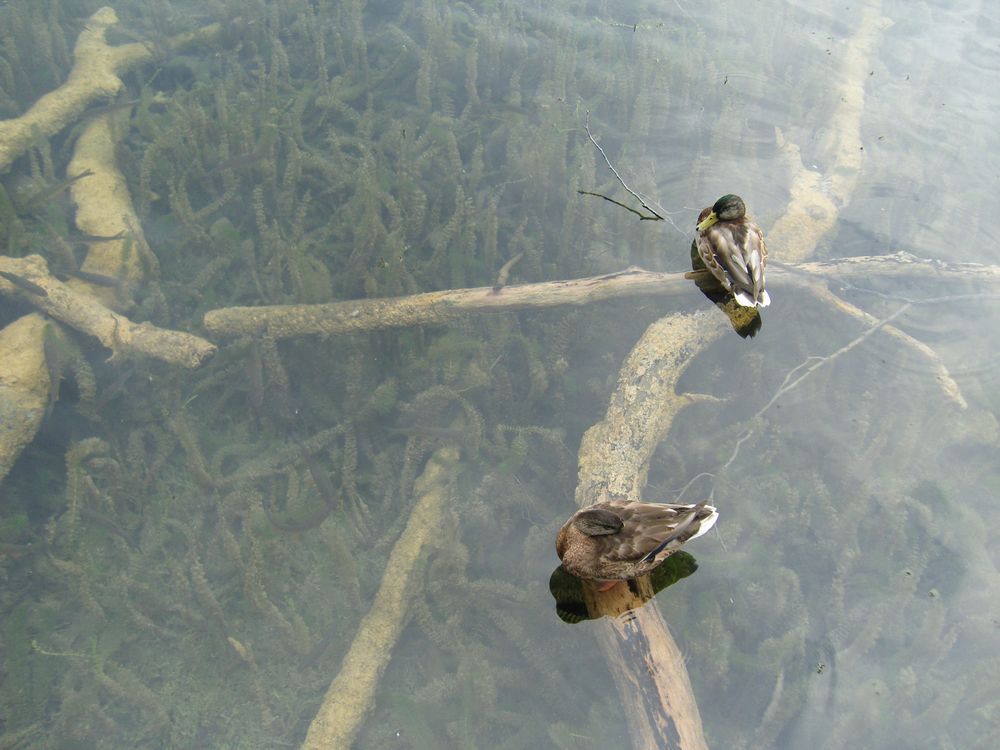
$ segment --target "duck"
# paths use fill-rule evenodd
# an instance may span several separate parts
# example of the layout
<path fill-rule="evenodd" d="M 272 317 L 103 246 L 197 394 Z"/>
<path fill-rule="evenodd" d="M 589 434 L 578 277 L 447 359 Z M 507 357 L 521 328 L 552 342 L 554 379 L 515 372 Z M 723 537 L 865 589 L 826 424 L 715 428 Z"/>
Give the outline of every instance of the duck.
<path fill-rule="evenodd" d="M 697 270 L 704 268 L 733 296 L 738 304 L 745 307 L 762 308 L 770 305 L 770 297 L 765 288 L 765 269 L 767 261 L 767 249 L 762 230 L 746 213 L 746 206 L 740 195 L 728 194 L 718 199 L 712 206 L 704 208 L 699 214 L 695 242 L 692 252 L 692 260 Z"/>
<path fill-rule="evenodd" d="M 613 499 L 592 504 L 575 512 L 559 530 L 556 540 L 556 550 L 565 571 L 579 578 L 596 582 L 598 591 L 607 591 L 621 581 L 635 578 L 651 571 L 676 552 L 687 542 L 704 534 L 713 527 L 718 517 L 717 509 L 705 501 L 695 504 L 670 504 Z"/>

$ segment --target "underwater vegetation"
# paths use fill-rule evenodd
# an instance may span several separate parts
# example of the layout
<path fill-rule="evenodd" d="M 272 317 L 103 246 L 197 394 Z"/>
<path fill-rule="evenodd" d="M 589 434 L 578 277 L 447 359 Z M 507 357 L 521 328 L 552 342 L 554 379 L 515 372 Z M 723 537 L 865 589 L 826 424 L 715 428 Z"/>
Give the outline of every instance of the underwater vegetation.
<path fill-rule="evenodd" d="M 557 622 L 546 588 L 555 531 L 571 509 L 580 434 L 602 414 L 620 362 L 647 323 L 671 309 L 657 300 L 472 319 L 455 325 L 331 339 L 277 341 L 266 334 L 224 342 L 211 362 L 191 373 L 144 361 L 104 362 L 107 353 L 84 339 L 46 339 L 60 395 L 42 432 L 0 489 L 0 747 L 271 747 L 297 745 L 381 580 L 389 551 L 404 525 L 423 462 L 446 440 L 462 445 L 462 463 L 447 522 L 418 573 L 409 622 L 357 747 L 569 748 L 620 744 L 622 713 L 585 628 Z M 204 311 L 224 306 L 322 302 L 494 284 L 501 267 L 521 253 L 508 284 L 584 275 L 629 265 L 684 269 L 690 237 L 655 231 L 577 194 L 577 188 L 608 190 L 612 183 L 581 130 L 587 111 L 620 165 L 652 194 L 657 141 L 672 119 L 701 108 L 704 84 L 720 74 L 700 27 L 680 15 L 654 33 L 622 32 L 606 3 L 587 4 L 595 20 L 583 35 L 566 21 L 570 4 L 223 0 L 192 16 L 188 2 L 122 2 L 117 41 L 156 40 L 206 22 L 225 23 L 216 44 L 157 59 L 128 75 L 120 102 L 132 111 L 116 153 L 161 272 L 137 291 L 133 318 L 197 333 Z M 649 499 L 666 500 L 693 475 L 725 463 L 742 428 L 753 430 L 735 463 L 716 479 L 724 548 L 698 550 L 701 569 L 669 590 L 668 620 L 684 649 L 712 747 L 844 747 L 925 737 L 928 726 L 954 746 L 987 747 L 997 718 L 995 657 L 971 662 L 961 643 L 990 638 L 989 618 L 960 619 L 957 582 L 970 578 L 961 544 L 994 561 L 998 550 L 982 533 L 962 542 L 940 516 L 977 523 L 961 494 L 978 481 L 1000 489 L 990 451 L 998 436 L 990 413 L 959 421 L 929 385 L 921 398 L 906 401 L 873 358 L 856 368 L 833 366 L 814 377 L 782 412 L 749 420 L 789 370 L 814 352 L 814 339 L 788 327 L 781 357 L 767 358 L 732 337 L 708 349 L 689 389 L 732 398 L 741 408 L 696 407 L 685 412 L 655 460 Z M 0 180 L 0 242 L 6 255 L 43 254 L 53 269 L 73 270 L 89 238 L 73 234 L 63 186 L 74 129 L 37 145 Z M 99 3 L 13 0 L 0 9 L 0 116 L 15 116 L 64 78 L 78 25 Z M 729 150 L 754 160 L 766 150 L 734 101 L 723 118 L 707 119 L 685 152 L 671 155 L 695 189 L 709 180 L 708 154 Z M 789 17 L 776 11 L 774 26 L 757 43 L 764 73 L 787 81 L 790 110 L 809 115 L 821 110 L 814 80 L 772 54 Z M 846 413 L 855 425 L 856 443 L 808 431 L 797 425 L 836 424 Z M 818 740 L 814 721 L 827 710 L 836 717 Z M 654 20 L 662 10 L 639 4 L 635 13 Z M 879 711 L 900 719 L 892 730 L 878 723 Z M 24 311 L 4 305 L 0 324 Z"/>
<path fill-rule="evenodd" d="M 581 312 L 552 312 L 522 320 L 513 314 L 436 330 L 281 344 L 266 336 L 229 342 L 209 365 L 187 376 L 140 361 L 110 363 L 85 340 L 52 346 L 61 397 L 39 441 L 25 455 L 4 486 L 3 624 L 3 746 L 79 743 L 112 746 L 274 745 L 300 739 L 381 575 L 385 556 L 405 520 L 416 475 L 460 414 L 470 525 L 546 520 L 524 483 L 565 502 L 572 492 L 573 437 L 595 414 L 582 412 L 568 429 L 558 404 L 607 387 L 599 366 L 568 367 L 587 347 Z M 546 226 L 573 198 L 548 193 L 538 174 L 567 174 L 567 150 L 589 163 L 590 153 L 575 142 L 575 111 L 564 107 L 542 138 L 532 136 L 540 113 L 531 103 L 489 112 L 496 86 L 515 99 L 539 84 L 477 77 L 476 50 L 508 65 L 518 54 L 467 15 L 431 4 L 382 19 L 355 4 L 229 4 L 220 17 L 231 20 L 217 47 L 157 61 L 129 75 L 123 101 L 136 102 L 118 153 L 147 234 L 160 259 L 160 278 L 139 291 L 133 318 L 197 330 L 202 312 L 222 305 L 315 302 L 491 283 L 508 257 L 524 252 L 517 280 L 545 279 L 562 263 L 588 270 L 584 225 Z M 461 709 L 469 737 L 510 729 L 481 726 L 484 705 L 520 682 L 517 663 L 547 670 L 549 689 L 562 683 L 556 659 L 531 641 L 521 617 L 493 617 L 497 602 L 525 601 L 511 585 L 463 574 L 464 546 L 457 540 L 433 555 L 424 578 L 448 584 L 448 594 L 418 591 L 413 627 L 435 634 L 461 625 L 442 617 L 453 599 L 481 592 L 481 624 L 495 643 L 461 644 L 446 653 L 470 682 L 500 656 L 511 666 L 495 688 L 482 684 Z M 4 250 L 13 256 L 41 252 L 55 269 L 77 268 L 85 239 L 72 236 L 59 175 L 73 145 L 73 131 L 53 142 L 40 142 L 4 180 Z M 72 9 L 52 4 L 45 15 L 13 3 L 2 58 L 11 66 L 43 32 L 67 46 L 77 30 Z M 140 5 L 118 8 L 123 34 L 155 39 L 197 20 Z M 4 80 L 11 115 L 56 83 L 69 65 L 65 52 L 52 75 L 37 82 Z M 587 719 L 586 708 L 558 714 L 574 725 Z M 538 720 L 526 743 L 550 730 Z"/>

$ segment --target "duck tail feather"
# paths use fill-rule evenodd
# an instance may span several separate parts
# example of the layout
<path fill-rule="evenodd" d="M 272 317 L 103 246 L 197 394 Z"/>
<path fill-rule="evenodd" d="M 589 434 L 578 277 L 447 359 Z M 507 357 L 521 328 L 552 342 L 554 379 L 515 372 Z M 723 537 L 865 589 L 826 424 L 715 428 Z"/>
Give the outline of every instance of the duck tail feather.
<path fill-rule="evenodd" d="M 688 541 L 701 536 L 709 531 L 715 524 L 718 519 L 718 512 L 713 506 L 706 506 L 711 511 L 710 515 L 702 519 L 701 520 L 698 530 L 690 537 Z"/>
<path fill-rule="evenodd" d="M 716 509 L 708 505 L 704 501 L 696 505 L 690 506 L 692 510 L 656 547 L 643 557 L 641 563 L 652 562 L 661 552 L 683 535 L 698 518 L 699 513 L 703 508 L 711 511 L 707 517 L 700 519 L 698 527 L 694 534 L 678 543 L 676 547 L 708 531 L 715 522 L 718 516 Z"/>

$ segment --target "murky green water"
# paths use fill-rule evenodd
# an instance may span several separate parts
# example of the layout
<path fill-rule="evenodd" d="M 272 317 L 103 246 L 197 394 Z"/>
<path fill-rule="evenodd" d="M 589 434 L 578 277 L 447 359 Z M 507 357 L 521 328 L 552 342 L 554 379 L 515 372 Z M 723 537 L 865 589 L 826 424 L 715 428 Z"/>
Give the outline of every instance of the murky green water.
<path fill-rule="evenodd" d="M 219 307 L 345 300 L 494 284 L 501 266 L 522 252 L 508 283 L 580 277 L 636 266 L 685 271 L 696 213 L 724 192 L 739 192 L 766 233 L 803 200 L 799 179 L 832 211 L 833 229 L 804 245 L 795 231 L 769 246 L 773 261 L 879 255 L 902 251 L 943 261 L 1000 264 L 993 205 L 998 163 L 998 11 L 988 3 L 693 3 L 222 2 L 207 4 L 123 1 L 115 43 L 151 39 L 159 57 L 125 76 L 124 99 L 140 99 L 116 153 L 162 273 L 136 293 L 135 319 L 201 334 L 203 313 Z M 210 364 L 190 372 L 142 361 L 106 362 L 108 351 L 82 337 L 64 369 L 59 402 L 0 489 L 0 747 L 298 747 L 385 576 L 411 576 L 404 627 L 354 742 L 357 748 L 574 748 L 630 746 L 621 700 L 589 624 L 560 620 L 548 588 L 555 532 L 572 511 L 580 435 L 602 417 L 626 353 L 656 318 L 709 306 L 693 286 L 690 295 L 474 317 L 449 325 L 296 340 L 259 335 L 225 340 Z M 773 283 L 761 333 L 747 341 L 729 333 L 695 355 L 679 389 L 721 398 L 684 409 L 652 460 L 647 499 L 712 497 L 722 516 L 715 530 L 689 546 L 699 568 L 654 600 L 683 650 L 710 748 L 994 748 L 1000 739 L 1000 526 L 997 411 L 1000 407 L 997 282 L 901 276 L 831 281 L 834 294 L 911 337 L 891 336 L 796 285 Z M 15 117 L 66 77 L 73 42 L 96 3 L 51 1 L 0 7 L 0 117 Z M 62 192 L 40 206 L 17 196 L 63 180 L 76 130 L 39 145 L 4 174 L 3 254 L 41 253 L 53 268 L 69 262 L 49 233 L 70 236 L 72 209 Z M 457 441 L 462 455 L 447 509 L 414 571 L 385 569 L 415 502 L 416 480 L 433 451 Z M 579 189 L 627 200 L 582 128 L 590 128 L 630 187 L 654 201 L 668 221 L 646 222 Z M 162 53 L 167 36 L 223 19 L 217 42 L 174 54 Z M 0 298 L 0 324 L 27 312 L 25 304 Z"/>

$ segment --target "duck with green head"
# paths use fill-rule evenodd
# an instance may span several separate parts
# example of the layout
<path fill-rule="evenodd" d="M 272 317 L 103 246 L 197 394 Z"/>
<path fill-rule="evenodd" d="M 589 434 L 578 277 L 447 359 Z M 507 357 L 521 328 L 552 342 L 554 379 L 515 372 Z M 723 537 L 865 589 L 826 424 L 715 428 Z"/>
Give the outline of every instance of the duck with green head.
<path fill-rule="evenodd" d="M 764 288 L 767 250 L 762 231 L 758 225 L 746 215 L 746 205 L 738 195 L 728 194 L 717 200 L 713 206 L 704 208 L 698 216 L 697 235 L 691 258 L 696 266 L 707 269 L 726 291 L 733 294 L 738 304 L 747 307 L 762 308 L 770 304 L 770 297 Z"/>

